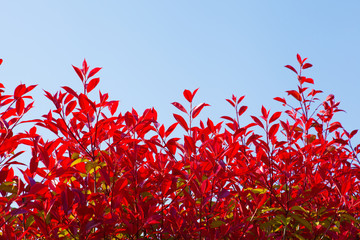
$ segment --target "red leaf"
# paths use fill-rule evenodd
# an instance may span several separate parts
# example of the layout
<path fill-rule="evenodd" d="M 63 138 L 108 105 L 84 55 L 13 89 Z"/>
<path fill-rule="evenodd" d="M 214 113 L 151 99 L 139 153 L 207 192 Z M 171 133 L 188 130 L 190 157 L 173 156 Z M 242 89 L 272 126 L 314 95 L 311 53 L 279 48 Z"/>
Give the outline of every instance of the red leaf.
<path fill-rule="evenodd" d="M 18 209 L 13 209 L 15 210 L 11 211 L 11 215 L 14 216 L 22 214 L 28 213 L 28 210 L 17 208 Z"/>
<path fill-rule="evenodd" d="M 110 101 L 111 105 L 109 107 L 110 112 L 113 116 L 114 115 L 118 107 L 119 103 L 119 101 L 112 101 L 111 103 Z"/>
<path fill-rule="evenodd" d="M 311 78 L 307 78 L 303 76 L 299 76 L 298 79 L 301 85 L 302 84 L 305 82 L 309 83 L 314 84 L 314 80 Z"/>
<path fill-rule="evenodd" d="M 299 101 L 302 101 L 302 97 L 301 96 L 297 91 L 293 90 L 290 90 L 285 92 L 289 93 L 287 94 L 292 96 Z"/>
<path fill-rule="evenodd" d="M 72 111 L 73 111 L 77 104 L 75 100 L 68 103 L 70 104 L 67 105 L 65 113 L 67 117 Z"/>
<path fill-rule="evenodd" d="M 31 85 L 27 87 L 25 93 L 28 93 L 29 92 L 37 86 L 38 85 Z"/>
<path fill-rule="evenodd" d="M 297 55 L 297 59 L 300 65 L 302 65 L 302 63 L 303 63 L 300 55 L 298 53 Z"/>
<path fill-rule="evenodd" d="M 344 196 L 347 195 L 348 192 L 353 185 L 352 182 L 348 181 L 345 181 L 342 186 L 341 191 L 341 192 Z"/>
<path fill-rule="evenodd" d="M 235 107 L 235 103 L 229 99 L 226 99 L 226 101 L 230 103 L 233 107 Z"/>
<path fill-rule="evenodd" d="M 83 62 L 82 66 L 83 64 L 82 72 L 85 77 L 86 75 L 86 74 L 89 68 L 87 64 L 86 59 L 85 58 Z"/>
<path fill-rule="evenodd" d="M 70 87 L 64 86 L 62 88 L 72 95 L 78 98 L 78 94 L 72 89 Z"/>
<path fill-rule="evenodd" d="M 299 83 L 302 84 L 305 82 L 305 78 L 307 77 L 302 76 L 298 76 Z"/>
<path fill-rule="evenodd" d="M 174 117 L 181 126 L 187 131 L 189 130 L 188 126 L 186 122 L 182 116 L 175 114 L 173 114 Z"/>
<path fill-rule="evenodd" d="M 236 121 L 232 118 L 228 116 L 222 116 L 221 118 L 234 122 Z"/>
<path fill-rule="evenodd" d="M 161 186 L 162 194 L 166 194 L 169 190 L 171 186 L 172 182 L 172 180 L 170 179 L 164 179 L 162 183 L 161 182 Z"/>
<path fill-rule="evenodd" d="M 165 129 L 164 125 L 161 125 L 158 132 L 159 132 L 160 137 L 163 138 L 164 138 Z"/>
<path fill-rule="evenodd" d="M 23 99 L 21 98 L 19 98 L 16 102 L 16 111 L 19 116 L 23 114 L 24 113 L 24 109 L 25 103 Z"/>
<path fill-rule="evenodd" d="M 291 134 L 290 133 L 289 128 L 289 124 L 287 121 L 286 123 L 280 120 L 281 125 L 284 130 L 286 131 L 287 135 Z"/>
<path fill-rule="evenodd" d="M 92 220 L 88 222 L 85 227 L 85 231 L 88 232 L 92 229 L 96 227 L 101 224 L 101 222 L 93 220 Z"/>
<path fill-rule="evenodd" d="M 97 67 L 93 69 L 92 69 L 89 74 L 88 77 L 89 78 L 91 78 L 93 76 L 103 68 Z"/>
<path fill-rule="evenodd" d="M 240 117 L 248 108 L 247 106 L 241 106 L 238 113 Z"/>
<path fill-rule="evenodd" d="M 244 96 L 246 95 L 242 96 L 238 99 L 237 104 L 238 104 L 246 97 Z"/>
<path fill-rule="evenodd" d="M 41 195 L 45 193 L 47 190 L 48 192 L 47 185 L 40 183 L 35 183 L 30 189 L 29 194 L 34 194 Z"/>
<path fill-rule="evenodd" d="M 264 128 L 264 126 L 260 120 L 256 117 L 255 116 L 251 116 L 251 117 L 257 125 L 261 127 L 262 128 Z"/>
<path fill-rule="evenodd" d="M 3 62 L 3 59 L 0 59 L 0 66 Z"/>
<path fill-rule="evenodd" d="M 314 80 L 311 78 L 305 78 L 305 80 L 304 81 L 308 83 L 314 84 Z"/>
<path fill-rule="evenodd" d="M 192 94 L 192 97 L 194 97 L 197 92 L 199 88 L 198 88 L 194 90 Z"/>
<path fill-rule="evenodd" d="M 114 191 L 117 193 L 124 188 L 125 188 L 125 187 L 128 183 L 127 179 L 125 178 L 119 178 L 116 182 L 114 187 Z"/>
<path fill-rule="evenodd" d="M 235 155 L 239 153 L 240 144 L 239 146 L 239 144 L 235 144 L 233 145 L 231 146 L 233 147 L 229 147 L 227 151 L 225 153 L 227 157 L 231 159 L 232 157 L 233 159 Z M 221 163 L 221 161 L 223 160 L 219 161 L 220 165 Z"/>
<path fill-rule="evenodd" d="M 191 102 L 193 98 L 193 97 L 190 91 L 186 89 L 187 90 L 184 90 L 183 94 L 185 98 L 186 98 L 188 102 Z"/>
<path fill-rule="evenodd" d="M 265 119 L 267 119 L 268 115 L 268 113 L 264 106 L 262 106 L 261 111 L 264 118 Z"/>
<path fill-rule="evenodd" d="M 162 218 L 161 216 L 157 215 L 153 215 L 147 219 L 145 224 L 146 226 L 150 226 L 160 223 L 160 222 L 161 221 L 157 220 Z M 159 218 L 157 219 L 155 218 Z"/>
<path fill-rule="evenodd" d="M 178 138 L 173 138 L 169 140 L 168 141 L 166 144 L 166 146 L 171 154 L 174 155 L 176 152 L 177 146 L 178 148 L 177 141 L 180 139 Z"/>
<path fill-rule="evenodd" d="M 81 93 L 79 96 L 79 103 L 82 110 L 87 111 L 88 111 L 89 105 L 90 105 L 87 99 L 87 96 L 85 94 Z"/>
<path fill-rule="evenodd" d="M 213 121 L 210 121 L 212 120 L 208 118 L 207 123 L 207 125 L 211 132 L 215 131 L 214 130 L 214 126 Z"/>
<path fill-rule="evenodd" d="M 84 79 L 84 78 L 83 74 L 80 69 L 72 65 L 77 74 L 81 80 L 82 82 Z"/>
<path fill-rule="evenodd" d="M 334 95 L 333 94 L 329 94 L 331 95 L 328 95 L 325 101 L 329 101 L 334 99 Z"/>
<path fill-rule="evenodd" d="M 25 84 L 22 84 L 18 85 L 14 91 L 14 96 L 15 98 L 19 98 L 24 94 L 26 93 L 26 89 Z"/>
<path fill-rule="evenodd" d="M 329 129 L 328 127 L 329 132 L 332 132 L 338 129 L 338 128 L 342 128 L 342 126 L 340 122 L 333 122 L 332 124 L 331 122 Z"/>
<path fill-rule="evenodd" d="M 281 112 L 275 112 L 272 116 L 269 121 L 269 123 L 271 123 L 276 120 L 281 116 Z"/>
<path fill-rule="evenodd" d="M 165 137 L 167 137 L 171 134 L 178 124 L 179 123 L 175 123 L 173 124 L 167 129 L 165 133 Z"/>
<path fill-rule="evenodd" d="M 36 171 L 38 167 L 38 159 L 36 157 L 32 157 L 30 161 L 30 172 L 32 173 L 36 172 Z"/>
<path fill-rule="evenodd" d="M 65 99 L 64 102 L 64 104 L 66 104 L 71 101 L 74 97 L 73 95 L 69 94 L 68 94 Z"/>
<path fill-rule="evenodd" d="M 285 105 L 286 104 L 286 100 L 284 98 L 276 97 L 275 96 L 274 100 L 281 102 Z"/>
<path fill-rule="evenodd" d="M 193 109 L 192 113 L 192 117 L 195 118 L 197 117 L 195 116 L 199 116 L 198 115 L 205 106 L 209 106 L 211 105 L 204 103 L 202 103 L 200 104 Z"/>
<path fill-rule="evenodd" d="M 218 197 L 219 199 L 224 198 L 230 195 L 230 192 L 228 190 L 224 189 L 222 189 L 219 193 Z"/>
<path fill-rule="evenodd" d="M 7 177 L 8 175 L 9 170 L 5 168 L 3 168 L 2 170 L 1 168 L 0 175 L 0 182 L 3 183 Z"/>
<path fill-rule="evenodd" d="M 108 98 L 108 94 L 107 93 L 103 94 L 102 95 L 101 91 L 99 91 L 100 99 L 101 104 L 104 104 Z"/>
<path fill-rule="evenodd" d="M 354 130 L 350 133 L 349 138 L 351 138 L 355 135 L 357 134 L 358 130 Z"/>
<path fill-rule="evenodd" d="M 290 65 L 286 65 L 285 67 L 291 70 L 297 74 L 298 74 L 298 73 L 295 68 Z"/>
<path fill-rule="evenodd" d="M 304 69 L 311 68 L 313 65 L 309 63 L 305 63 L 302 68 Z"/>
<path fill-rule="evenodd" d="M 34 214 L 34 216 L 33 214 L 36 224 L 40 230 L 41 232 L 44 236 L 48 236 L 48 230 L 45 223 L 43 219 L 38 216 Z"/>
<path fill-rule="evenodd" d="M 90 81 L 87 85 L 87 92 L 91 92 L 98 84 L 100 80 L 99 78 L 95 78 L 91 80 Z"/>
<path fill-rule="evenodd" d="M 258 208 L 262 207 L 265 202 L 268 198 L 265 193 L 264 195 L 263 193 L 263 196 L 259 203 L 257 204 L 257 208 Z"/>
<path fill-rule="evenodd" d="M 183 94 L 186 99 L 190 102 L 192 102 L 193 98 L 198 90 L 200 88 L 198 88 L 194 90 L 192 94 L 189 90 L 184 90 Z"/>
<path fill-rule="evenodd" d="M 275 124 L 271 126 L 269 132 L 269 134 L 270 138 L 274 137 L 277 132 L 279 128 L 279 124 Z"/>
<path fill-rule="evenodd" d="M 30 136 L 34 137 L 35 135 L 36 137 L 35 133 L 36 135 L 36 130 L 37 130 L 35 126 L 34 126 L 29 130 Z"/>
<path fill-rule="evenodd" d="M 91 207 L 82 205 L 83 206 L 80 206 L 76 208 L 77 216 L 81 222 L 85 222 L 89 220 L 92 216 L 94 214 L 94 210 Z"/>
<path fill-rule="evenodd" d="M 111 180 L 110 179 L 108 172 L 103 168 L 102 168 L 100 169 L 99 170 L 99 171 L 101 175 L 104 179 L 106 183 L 110 185 Z M 113 167 L 112 165 L 111 167 Z"/>
<path fill-rule="evenodd" d="M 186 150 L 190 151 L 190 156 L 191 154 L 191 153 L 195 153 L 196 152 L 196 148 L 194 140 L 190 137 L 188 136 L 184 136 L 184 146 L 186 149 Z"/>
<path fill-rule="evenodd" d="M 87 120 L 87 117 L 82 113 L 77 112 L 73 112 L 74 117 L 79 121 L 84 122 L 88 121 Z"/>
<path fill-rule="evenodd" d="M 249 144 L 254 142 L 255 143 L 257 139 L 261 138 L 261 136 L 256 134 L 254 134 L 250 136 L 246 142 L 247 145 L 249 145 Z"/>
<path fill-rule="evenodd" d="M 186 109 L 179 103 L 178 102 L 174 102 L 170 104 L 174 105 L 176 108 L 177 108 L 185 113 L 187 113 Z"/>

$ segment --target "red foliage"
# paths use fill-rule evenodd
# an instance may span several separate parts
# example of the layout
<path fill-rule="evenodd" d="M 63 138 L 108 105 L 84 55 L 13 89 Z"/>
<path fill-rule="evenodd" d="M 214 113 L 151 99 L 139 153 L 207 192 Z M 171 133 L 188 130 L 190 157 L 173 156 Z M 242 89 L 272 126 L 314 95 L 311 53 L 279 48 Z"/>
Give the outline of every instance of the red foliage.
<path fill-rule="evenodd" d="M 291 66 L 285 66 L 296 73 L 299 81 L 298 89 L 286 91 L 295 99 L 275 98 L 287 108 L 282 112 L 272 112 L 263 106 L 259 117 L 252 116 L 253 122 L 246 125 L 239 120 L 248 107 L 240 105 L 245 96 L 226 99 L 235 110 L 235 117 L 223 116 L 226 122 L 215 123 L 209 119 L 194 126 L 194 120 L 208 104 L 201 103 L 194 107 L 193 101 L 197 91 L 185 90 L 183 94 L 189 106 L 188 110 L 179 102 L 172 103 L 183 115 L 173 114 L 176 122 L 167 128 L 157 121 L 156 109 L 147 109 L 140 115 L 134 110 L 124 113 L 117 112 L 118 101 L 110 101 L 107 94 L 99 93 L 99 100 L 92 100 L 88 94 L 99 84 L 99 78 L 93 78 L 101 68 L 90 69 L 85 59 L 82 68 L 73 67 L 83 84 L 83 92 L 79 93 L 67 86 L 54 94 L 45 91 L 45 95 L 56 107 L 40 119 L 30 120 L 37 125 L 22 133 L 15 134 L 13 130 L 20 122 L 21 117 L 32 108 L 31 96 L 27 95 L 35 86 L 18 85 L 13 95 L 4 95 L 4 86 L 0 84 L 0 239 L 347 239 L 355 239 L 360 233 L 359 180 L 360 176 L 358 156 L 360 145 L 353 147 L 350 140 L 358 131 L 347 132 L 339 122 L 333 121 L 334 113 L 341 111 L 331 94 L 322 102 L 316 97 L 321 91 L 310 89 L 303 84 L 314 84 L 313 79 L 302 76 L 303 70 L 313 66 L 297 55 L 299 70 Z M 22 172 L 22 176 L 15 176 L 13 168 L 18 163 L 15 159 L 20 153 L 16 148 L 21 145 L 30 145 L 32 155 L 29 166 Z M 36 132 L 38 127 L 44 128 L 58 136 L 52 140 L 46 140 Z M 178 125 L 186 131 L 185 136 L 169 137 Z M 289 105 L 293 101 L 296 107 Z"/>

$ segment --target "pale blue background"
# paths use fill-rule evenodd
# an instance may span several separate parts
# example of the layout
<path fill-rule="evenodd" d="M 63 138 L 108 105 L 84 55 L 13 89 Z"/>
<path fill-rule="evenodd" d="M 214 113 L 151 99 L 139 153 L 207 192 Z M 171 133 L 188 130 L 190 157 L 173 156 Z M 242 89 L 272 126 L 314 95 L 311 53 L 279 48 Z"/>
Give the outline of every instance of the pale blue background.
<path fill-rule="evenodd" d="M 0 80 L 10 91 L 21 82 L 28 84 L 40 84 L 36 90 L 35 107 L 30 116 L 37 117 L 49 111 L 51 104 L 42 94 L 42 89 L 55 93 L 64 84 L 81 91 L 81 83 L 70 65 L 80 66 L 85 57 L 91 67 L 103 66 L 99 74 L 101 81 L 96 91 L 109 92 L 111 99 L 120 100 L 120 109 L 125 112 L 133 107 L 140 112 L 149 107 L 155 107 L 159 114 L 159 121 L 168 126 L 175 121 L 172 116 L 173 112 L 179 113 L 170 103 L 174 101 L 185 103 L 182 90 L 200 88 L 195 103 L 206 102 L 213 106 L 204 109 L 199 116 L 206 121 L 207 116 L 217 121 L 221 115 L 233 115 L 232 107 L 224 100 L 233 94 L 246 96 L 244 103 L 250 107 L 243 122 L 249 122 L 249 115 L 260 115 L 261 104 L 273 111 L 282 109 L 281 104 L 271 99 L 286 96 L 285 90 L 296 89 L 297 80 L 292 72 L 283 66 L 287 64 L 297 65 L 296 54 L 307 57 L 314 66 L 304 74 L 315 79 L 315 88 L 323 90 L 322 99 L 332 92 L 348 113 L 340 113 L 337 118 L 349 130 L 359 128 L 360 52 L 360 1 L 213 1 L 184 1 L 136 0 L 130 1 L 0 1 L 0 56 L 4 61 L 0 68 Z"/>

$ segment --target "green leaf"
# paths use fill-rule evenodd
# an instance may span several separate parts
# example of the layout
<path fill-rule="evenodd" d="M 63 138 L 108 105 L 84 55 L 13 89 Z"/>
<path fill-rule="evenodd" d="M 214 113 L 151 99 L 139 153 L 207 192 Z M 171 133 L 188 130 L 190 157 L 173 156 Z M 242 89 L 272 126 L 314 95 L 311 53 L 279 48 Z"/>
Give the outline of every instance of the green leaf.
<path fill-rule="evenodd" d="M 300 206 L 294 206 L 290 209 L 296 211 L 297 210 L 302 211 L 306 213 L 308 213 L 308 211 L 302 207 Z"/>
<path fill-rule="evenodd" d="M 72 167 L 77 164 L 82 162 L 86 162 L 87 160 L 88 159 L 77 158 L 76 160 L 71 163 L 70 167 Z"/>
<path fill-rule="evenodd" d="M 295 233 L 293 235 L 297 237 L 298 239 L 303 240 L 307 240 L 305 238 Z"/>
<path fill-rule="evenodd" d="M 261 208 L 261 213 L 264 213 L 272 211 L 276 212 L 283 209 L 279 208 L 263 208 L 262 210 Z"/>
<path fill-rule="evenodd" d="M 11 193 L 17 193 L 17 187 L 13 185 L 13 182 L 5 182 L 0 185 L 0 190 L 3 191 Z"/>
<path fill-rule="evenodd" d="M 212 229 L 213 228 L 219 227 L 224 224 L 226 223 L 220 220 L 215 220 L 217 221 L 213 221 L 210 225 Z"/>
<path fill-rule="evenodd" d="M 47 214 L 45 219 L 45 223 L 48 224 L 50 224 L 51 220 L 51 214 Z"/>
<path fill-rule="evenodd" d="M 342 214 L 341 216 L 346 219 L 356 222 L 360 222 L 352 216 L 348 214 Z"/>
<path fill-rule="evenodd" d="M 90 171 L 95 168 L 98 164 L 94 162 L 87 162 L 85 166 L 85 168 L 88 173 L 92 173 L 94 171 Z"/>
<path fill-rule="evenodd" d="M 149 192 L 143 192 L 141 193 L 140 193 L 142 197 L 145 197 L 143 198 L 148 197 L 153 197 L 153 195 Z"/>
<path fill-rule="evenodd" d="M 312 231 L 312 227 L 310 223 L 305 219 L 302 218 L 298 215 L 291 213 L 290 212 L 290 216 L 296 220 L 296 221 L 300 223 L 311 231 Z"/>
<path fill-rule="evenodd" d="M 32 225 L 32 224 L 35 220 L 33 216 L 31 215 L 30 214 L 26 220 L 26 226 L 25 224 L 26 228 L 27 228 Z"/>
<path fill-rule="evenodd" d="M 278 219 L 274 218 L 270 220 L 265 222 L 266 223 L 261 224 L 261 228 L 264 229 L 273 229 L 270 231 L 275 232 L 284 230 L 283 229 L 283 223 Z"/>
<path fill-rule="evenodd" d="M 263 194 L 267 192 L 267 189 L 263 188 L 248 188 L 244 190 L 248 190 L 254 193 L 256 193 Z"/>
<path fill-rule="evenodd" d="M 274 220 L 282 226 L 287 226 L 291 221 L 291 217 L 287 217 L 287 218 L 282 214 L 278 215 L 277 214 L 274 218 Z"/>
<path fill-rule="evenodd" d="M 236 202 L 232 199 L 230 203 L 228 209 L 229 207 L 229 211 L 233 211 L 235 209 L 236 203 Z M 212 201 L 211 203 L 213 203 Z"/>
<path fill-rule="evenodd" d="M 74 153 L 71 155 L 71 159 L 75 159 L 74 160 L 79 158 L 79 153 Z"/>

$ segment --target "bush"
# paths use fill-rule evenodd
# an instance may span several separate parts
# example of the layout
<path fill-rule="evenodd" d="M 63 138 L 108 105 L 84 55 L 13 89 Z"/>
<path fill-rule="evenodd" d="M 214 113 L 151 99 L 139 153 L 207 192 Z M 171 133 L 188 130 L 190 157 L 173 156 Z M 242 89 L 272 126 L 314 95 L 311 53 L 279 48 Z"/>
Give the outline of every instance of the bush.
<path fill-rule="evenodd" d="M 117 112 L 118 101 L 110 101 L 108 95 L 100 92 L 98 101 L 90 99 L 88 94 L 99 84 L 99 78 L 94 77 L 101 68 L 90 69 L 85 59 L 81 68 L 73 67 L 83 84 L 83 93 L 66 86 L 54 94 L 45 91 L 45 95 L 55 107 L 40 119 L 29 120 L 36 125 L 21 133 L 14 133 L 14 128 L 23 123 L 21 119 L 33 106 L 29 93 L 35 86 L 18 85 L 12 95 L 4 95 L 4 86 L 0 83 L 0 235 L 1 239 L 353 239 L 359 237 L 359 180 L 360 176 L 358 156 L 360 145 L 353 147 L 350 141 L 357 131 L 347 132 L 340 123 L 333 120 L 334 113 L 341 111 L 333 95 L 329 95 L 323 102 L 316 98 L 321 91 L 308 88 L 315 81 L 302 75 L 302 71 L 313 66 L 297 55 L 299 70 L 287 65 L 297 76 L 299 84 L 297 90 L 286 91 L 292 100 L 275 97 L 284 107 L 285 111 L 272 113 L 263 106 L 260 117 L 251 116 L 253 122 L 247 125 L 242 124 L 239 118 L 246 112 L 247 107 L 240 105 L 245 96 L 226 99 L 235 111 L 233 116 L 223 116 L 224 122 L 214 123 L 211 119 L 194 124 L 194 120 L 207 104 L 201 103 L 195 107 L 194 100 L 197 90 L 183 92 L 188 109 L 178 102 L 171 103 L 180 111 L 174 115 L 175 123 L 167 127 L 157 121 L 156 109 L 147 109 L 141 115 L 134 111 L 123 113 Z M 16 150 L 22 145 L 30 146 L 32 158 L 25 170 L 21 170 L 22 176 L 14 176 L 15 165 L 26 165 L 15 160 L 22 153 Z M 46 140 L 36 132 L 40 126 L 58 136 L 52 140 Z M 174 128 L 183 128 L 186 132 L 183 136 L 173 137 Z"/>

